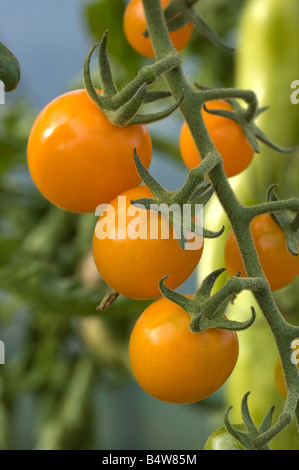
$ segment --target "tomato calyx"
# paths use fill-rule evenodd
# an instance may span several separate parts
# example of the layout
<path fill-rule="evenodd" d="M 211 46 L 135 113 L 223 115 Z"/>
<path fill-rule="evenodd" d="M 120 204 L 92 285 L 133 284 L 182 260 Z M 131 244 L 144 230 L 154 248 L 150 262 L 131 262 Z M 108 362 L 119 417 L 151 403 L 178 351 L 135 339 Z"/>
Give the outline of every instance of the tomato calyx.
<path fill-rule="evenodd" d="M 225 312 L 229 304 L 234 298 L 239 293 L 243 290 L 251 288 L 252 290 L 260 288 L 260 280 L 258 279 L 242 279 L 237 276 L 228 280 L 222 288 L 212 295 L 211 293 L 217 278 L 225 271 L 224 267 L 213 272 L 205 278 L 193 297 L 194 298 L 187 298 L 183 295 L 168 288 L 164 283 L 167 276 L 163 277 L 160 281 L 159 285 L 162 295 L 180 306 L 190 315 L 191 319 L 189 327 L 192 332 L 196 333 L 205 331 L 211 328 L 221 329 L 235 331 L 241 331 L 250 327 L 255 320 L 256 316 L 255 308 L 251 307 L 252 316 L 249 320 L 242 322 L 234 321 L 230 320 L 225 317 Z"/>
<path fill-rule="evenodd" d="M 6 93 L 12 91 L 18 86 L 20 79 L 21 75 L 21 71 L 19 63 L 17 59 L 14 55 L 4 44 L 0 42 L 0 79 L 4 84 Z"/>
<path fill-rule="evenodd" d="M 247 109 L 242 107 L 235 99 L 225 99 L 233 107 L 233 111 L 221 109 L 209 109 L 205 103 L 204 106 L 204 110 L 210 114 L 227 118 L 232 120 L 238 124 L 242 129 L 251 146 L 256 153 L 260 153 L 259 141 L 260 141 L 274 150 L 284 154 L 289 154 L 294 152 L 297 148 L 285 148 L 278 145 L 265 135 L 262 130 L 257 127 L 254 120 L 262 113 L 266 111 L 268 107 L 257 108 L 258 103 L 253 100 L 249 102 Z M 234 90 L 236 97 L 239 91 L 241 92 L 241 96 L 244 100 L 248 94 L 242 90 Z M 202 87 L 197 87 L 202 91 Z"/>
<path fill-rule="evenodd" d="M 248 405 L 248 397 L 251 392 L 247 392 L 244 396 L 241 403 L 241 412 L 244 425 L 244 430 L 232 425 L 229 420 L 229 413 L 232 407 L 229 407 L 226 411 L 224 417 L 225 428 L 234 439 L 240 443 L 245 450 L 270 450 L 267 444 L 271 441 L 273 437 L 268 440 L 265 437 L 270 430 L 272 425 L 274 406 L 272 406 L 263 420 L 259 428 L 256 427 L 251 417 Z"/>
<path fill-rule="evenodd" d="M 215 45 L 224 50 L 232 52 L 236 49 L 228 45 L 206 21 L 199 13 L 195 11 L 193 7 L 200 0 L 172 0 L 168 6 L 164 10 L 164 16 L 169 33 L 177 30 L 185 26 L 189 23 L 192 23 L 194 28 L 196 29 L 204 36 Z M 145 37 L 150 37 L 147 30 L 143 33 Z"/>
<path fill-rule="evenodd" d="M 107 53 L 107 37 L 108 31 L 105 31 L 99 43 L 94 44 L 87 54 L 85 58 L 83 70 L 83 76 L 85 87 L 89 96 L 99 108 L 103 111 L 110 122 L 115 125 L 120 126 L 125 126 L 131 124 L 145 124 L 154 122 L 166 118 L 176 110 L 181 104 L 184 98 L 184 90 L 174 104 L 162 111 L 156 113 L 146 114 L 138 114 L 140 107 L 144 104 L 169 97 L 171 94 L 166 91 L 154 91 L 148 90 L 149 85 L 153 84 L 160 76 L 178 66 L 180 62 L 179 55 L 175 52 L 169 54 L 164 58 L 155 62 L 154 64 L 145 66 L 140 70 L 135 78 L 122 90 L 118 91 L 114 82 L 112 73 Z M 99 79 L 101 94 L 97 91 L 93 83 L 91 76 L 90 66 L 93 53 L 98 46 Z"/>
<path fill-rule="evenodd" d="M 203 162 L 196 168 L 190 171 L 186 182 L 180 190 L 176 191 L 167 191 L 157 182 L 141 162 L 135 150 L 134 155 L 135 164 L 138 172 L 145 185 L 151 190 L 154 198 L 146 198 L 130 201 L 134 205 L 140 205 L 149 210 L 154 210 L 165 216 L 173 227 L 178 241 L 182 249 L 188 249 L 188 242 L 193 236 L 197 236 L 205 238 L 215 238 L 221 235 L 224 230 L 223 226 L 217 233 L 204 228 L 198 221 L 201 216 L 202 207 L 209 201 L 214 191 L 212 185 L 206 179 L 206 175 L 213 160 L 207 160 Z"/>
<path fill-rule="evenodd" d="M 299 212 L 294 216 L 287 211 L 276 212 L 270 213 L 272 218 L 275 222 L 281 229 L 284 233 L 286 240 L 286 244 L 289 252 L 294 256 L 298 256 L 299 234 Z M 274 184 L 269 187 L 267 194 L 267 202 L 280 201 L 276 193 L 275 188 L 278 186 Z"/>

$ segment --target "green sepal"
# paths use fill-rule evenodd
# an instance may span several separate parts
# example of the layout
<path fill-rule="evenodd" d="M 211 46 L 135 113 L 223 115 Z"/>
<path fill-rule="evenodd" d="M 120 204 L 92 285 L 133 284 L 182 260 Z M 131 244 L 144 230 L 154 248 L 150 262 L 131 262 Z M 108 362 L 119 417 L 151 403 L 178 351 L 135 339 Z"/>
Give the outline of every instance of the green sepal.
<path fill-rule="evenodd" d="M 163 110 L 159 112 L 148 114 L 136 114 L 135 117 L 130 120 L 130 124 L 147 124 L 156 122 L 160 120 L 162 120 L 169 116 L 180 107 L 184 99 L 184 93 L 182 93 L 182 94 L 175 103 L 164 110 Z M 144 102 L 145 104 L 145 99 Z"/>
<path fill-rule="evenodd" d="M 171 92 L 166 91 L 162 90 L 155 90 L 151 91 L 149 90 L 144 101 L 144 103 L 150 103 L 163 99 L 168 98 L 172 96 Z"/>
<path fill-rule="evenodd" d="M 221 274 L 226 271 L 226 268 L 221 268 L 219 269 L 214 271 L 207 276 L 202 282 L 200 286 L 196 292 L 193 298 L 197 301 L 204 301 L 208 298 L 210 297 L 213 288 L 215 284 L 215 283 Z"/>
<path fill-rule="evenodd" d="M 270 215 L 274 221 L 281 229 L 284 233 L 286 239 L 286 243 L 288 251 L 294 256 L 298 256 L 299 232 L 295 222 L 296 222 L 298 218 L 298 214 L 294 217 L 287 211 L 282 211 L 274 213 L 270 213 Z M 274 184 L 269 187 L 267 194 L 267 202 L 280 201 L 276 193 L 275 188 L 278 186 Z"/>
<path fill-rule="evenodd" d="M 251 306 L 252 315 L 250 319 L 246 321 L 242 322 L 234 321 L 228 319 L 224 317 L 225 310 L 230 302 L 230 299 L 226 299 L 219 307 L 215 313 L 215 317 L 209 317 L 203 314 L 199 314 L 201 315 L 193 318 L 190 323 L 190 328 L 192 332 L 202 332 L 207 330 L 211 328 L 220 329 L 239 332 L 248 329 L 254 323 L 256 318 L 256 314 L 255 309 Z"/>
<path fill-rule="evenodd" d="M 155 179 L 150 173 L 143 165 L 139 158 L 135 147 L 134 152 L 134 159 L 137 171 L 138 171 L 139 175 L 145 184 L 150 190 L 155 198 L 158 202 L 164 197 L 165 197 L 167 192 Z"/>
<path fill-rule="evenodd" d="M 99 67 L 99 75 L 100 87 L 103 93 L 103 96 L 113 96 L 117 93 L 117 89 L 113 79 L 112 73 L 109 61 L 107 54 L 107 40 L 108 30 L 106 30 L 103 35 L 101 40 L 99 44 L 98 61 Z"/>
<path fill-rule="evenodd" d="M 253 450 L 249 439 L 248 438 L 248 433 L 239 429 L 238 429 L 231 424 L 229 420 L 229 413 L 233 407 L 229 407 L 226 411 L 224 417 L 224 421 L 225 427 L 228 433 L 235 439 L 247 450 Z"/>
<path fill-rule="evenodd" d="M 261 424 L 259 429 L 259 433 L 263 433 L 267 431 L 271 428 L 273 419 L 273 415 L 275 408 L 275 406 L 272 406 L 267 414 L 263 420 Z"/>
<path fill-rule="evenodd" d="M 251 417 L 248 405 L 248 398 L 251 392 L 247 392 L 242 399 L 241 404 L 241 408 L 242 418 L 245 425 L 246 429 L 252 436 L 256 437 L 258 433 L 256 426 L 255 426 Z"/>
<path fill-rule="evenodd" d="M 223 226 L 218 232 L 212 231 L 207 229 L 203 227 L 203 237 L 208 239 L 212 239 L 217 238 L 223 234 L 225 230 L 225 226 Z"/>
<path fill-rule="evenodd" d="M 173 32 L 185 26 L 190 22 L 189 18 L 182 14 L 178 16 L 174 18 L 167 22 L 168 31 L 170 32 Z"/>
<path fill-rule="evenodd" d="M 278 145 L 274 142 L 268 137 L 258 128 L 255 125 L 254 131 L 255 129 L 255 134 L 256 138 L 272 149 L 281 153 L 286 154 L 291 154 L 295 152 L 298 148 L 299 147 L 286 148 Z"/>
<path fill-rule="evenodd" d="M 230 52 L 234 52 L 235 48 L 227 44 L 216 32 L 201 16 L 192 9 L 189 9 L 189 19 L 192 23 L 195 28 L 212 43 L 218 47 L 226 51 Z"/>
<path fill-rule="evenodd" d="M 182 307 L 191 317 L 189 326 L 191 331 L 194 333 L 202 332 L 212 328 L 222 329 L 234 331 L 241 331 L 250 327 L 256 319 L 256 314 L 255 309 L 251 306 L 252 315 L 250 319 L 244 322 L 231 321 L 225 318 L 225 312 L 229 303 L 235 294 L 230 289 L 223 295 L 218 295 L 223 293 L 223 288 L 213 295 L 211 293 L 217 279 L 226 269 L 218 269 L 205 278 L 191 300 L 182 295 L 172 290 L 163 283 L 167 275 L 160 280 L 159 287 L 162 295 Z M 240 279 L 240 283 L 244 282 Z"/>
<path fill-rule="evenodd" d="M 148 84 L 144 84 L 140 86 L 140 87 L 129 101 L 124 104 L 123 106 L 116 110 L 110 111 L 107 112 L 107 116 L 110 122 L 118 126 L 125 126 L 131 124 L 139 109 L 144 103 L 146 96 L 148 88 Z"/>
<path fill-rule="evenodd" d="M 194 312 L 194 304 L 193 300 L 167 287 L 164 282 L 167 278 L 168 276 L 166 275 L 161 278 L 159 285 L 160 290 L 164 297 L 180 306 L 181 307 L 189 314 Z"/>
<path fill-rule="evenodd" d="M 184 98 L 184 91 L 174 104 L 162 111 L 156 113 L 146 114 L 137 113 L 143 104 L 166 98 L 172 95 L 167 91 L 149 91 L 148 86 L 156 81 L 159 76 L 178 65 L 179 57 L 175 54 L 171 54 L 150 66 L 145 66 L 139 71 L 137 76 L 125 87 L 120 91 L 118 91 L 114 82 L 110 65 L 107 53 L 107 30 L 103 35 L 100 42 L 93 45 L 88 52 L 84 60 L 83 75 L 84 85 L 88 94 L 92 100 L 104 113 L 112 124 L 119 126 L 125 126 L 135 124 L 146 124 L 158 121 L 167 117 L 171 114 L 181 105 Z M 92 55 L 97 47 L 99 47 L 98 57 L 99 73 L 99 78 L 101 93 L 96 90 L 92 80 L 90 67 Z"/>
<path fill-rule="evenodd" d="M 4 84 L 5 88 L 5 92 L 9 92 L 14 90 L 18 85 L 20 81 L 21 75 L 21 70 L 20 65 L 18 60 L 10 50 L 0 41 L 0 79 Z"/>
<path fill-rule="evenodd" d="M 95 88 L 91 77 L 90 64 L 92 55 L 95 49 L 98 47 L 99 43 L 95 43 L 90 49 L 86 55 L 84 62 L 83 71 L 83 77 L 84 85 L 89 96 L 92 100 L 101 110 L 105 112 L 105 110 L 107 107 L 105 104 L 104 98 L 99 94 Z"/>
<path fill-rule="evenodd" d="M 225 100 L 234 105 L 236 111 L 225 110 L 219 109 L 208 109 L 206 105 L 204 105 L 205 111 L 210 114 L 220 116 L 225 118 L 230 119 L 240 125 L 249 143 L 253 149 L 255 153 L 260 153 L 260 147 L 257 139 L 255 135 L 255 128 L 250 121 L 248 123 L 246 116 L 246 111 L 239 108 L 240 112 L 236 109 L 234 101 L 230 100 Z"/>
<path fill-rule="evenodd" d="M 225 427 L 230 434 L 243 446 L 245 450 L 270 450 L 268 446 L 266 445 L 260 448 L 256 444 L 257 438 L 270 428 L 272 423 L 272 418 L 274 407 L 271 408 L 264 419 L 259 429 L 255 425 L 251 417 L 248 405 L 248 397 L 251 392 L 247 392 L 244 396 L 241 403 L 241 412 L 245 431 L 241 431 L 235 427 L 230 423 L 229 417 L 229 413 L 233 407 L 229 407 L 226 411 L 224 415 L 224 421 Z"/>
<path fill-rule="evenodd" d="M 187 232 L 207 238 L 215 238 L 221 235 L 224 230 L 223 226 L 219 232 L 214 232 L 206 229 L 198 225 L 192 220 L 187 229 L 182 222 L 182 218 L 184 214 L 182 211 L 184 204 L 194 204 L 196 196 L 196 204 L 203 205 L 210 199 L 212 190 L 205 181 L 201 181 L 203 177 L 200 171 L 200 166 L 190 171 L 188 181 L 181 190 L 171 192 L 167 191 L 155 180 L 147 169 L 142 165 L 135 148 L 134 153 L 134 157 L 136 168 L 145 185 L 149 187 L 156 201 L 156 207 L 150 207 L 168 218 L 169 222 L 174 228 L 178 242 L 183 250 L 188 249 L 188 242 L 191 238 L 187 236 Z M 150 198 L 150 203 L 146 203 L 146 199 L 138 199 L 133 203 L 146 205 L 148 207 L 152 205 L 154 200 Z M 190 187 L 190 195 L 191 201 L 189 200 L 187 187 L 189 183 Z M 196 187 L 196 175 L 199 179 Z"/>

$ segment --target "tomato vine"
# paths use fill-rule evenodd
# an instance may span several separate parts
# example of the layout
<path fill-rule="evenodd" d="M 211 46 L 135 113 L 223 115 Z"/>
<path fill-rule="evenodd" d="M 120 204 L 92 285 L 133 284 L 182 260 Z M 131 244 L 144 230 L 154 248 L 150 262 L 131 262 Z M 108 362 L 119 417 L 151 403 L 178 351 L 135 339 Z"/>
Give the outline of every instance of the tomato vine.
<path fill-rule="evenodd" d="M 182 359 L 180 367 L 190 372 L 190 386 L 195 384 L 194 371 L 197 367 L 196 361 L 189 363 L 188 351 L 183 355 L 180 343 L 173 347 L 178 325 L 173 319 L 171 307 L 188 319 L 190 329 L 187 333 L 198 340 L 218 331 L 236 339 L 236 332 L 250 327 L 255 319 L 255 311 L 251 307 L 251 316 L 246 322 L 232 321 L 225 317 L 226 306 L 244 289 L 252 292 L 275 338 L 284 374 L 287 392 L 284 409 L 276 423 L 272 424 L 273 408 L 266 412 L 262 423 L 258 429 L 251 418 L 248 402 L 249 391 L 243 398 L 241 405 L 243 421 L 241 428 L 232 426 L 229 419 L 229 408 L 224 417 L 226 431 L 244 448 L 250 450 L 268 449 L 272 439 L 292 423 L 295 417 L 299 427 L 299 377 L 296 366 L 290 359 L 291 344 L 299 337 L 299 327 L 289 324 L 283 317 L 273 296 L 274 288 L 265 272 L 251 226 L 260 217 L 269 219 L 285 238 L 287 255 L 297 261 L 299 236 L 299 200 L 295 198 L 280 201 L 273 187 L 269 188 L 266 202 L 250 206 L 242 205 L 230 184 L 229 177 L 246 169 L 255 153 L 259 152 L 261 142 L 280 152 L 292 153 L 295 149 L 283 149 L 270 140 L 255 123 L 257 117 L 263 112 L 253 91 L 230 88 L 205 88 L 199 85 L 191 86 L 183 70 L 181 56 L 169 35 L 190 23 L 214 43 L 225 49 L 231 49 L 195 11 L 194 6 L 198 0 L 174 0 L 161 4 L 161 0 L 142 0 L 147 27 L 143 34 L 150 39 L 156 61 L 141 68 L 135 78 L 120 91 L 116 87 L 107 52 L 107 30 L 99 43 L 93 46 L 86 56 L 83 73 L 85 88 L 91 100 L 100 110 L 94 109 L 105 116 L 116 133 L 166 118 L 175 111 L 179 110 L 200 158 L 191 168 L 185 183 L 179 191 L 167 191 L 154 179 L 142 161 L 142 150 L 130 148 L 135 175 L 139 174 L 129 188 L 118 188 L 117 195 L 123 194 L 121 190 L 128 189 L 130 206 L 141 204 L 148 210 L 156 203 L 161 216 L 166 215 L 174 229 L 181 216 L 181 209 L 186 204 L 192 207 L 191 233 L 208 238 L 220 237 L 224 228 L 215 233 L 195 223 L 195 205 L 207 203 L 212 193 L 216 195 L 229 220 L 244 269 L 239 265 L 230 269 L 231 278 L 213 295 L 212 288 L 223 270 L 212 272 L 202 283 L 191 299 L 174 291 L 188 276 L 201 257 L 201 251 L 192 257 L 186 249 L 188 234 L 183 224 L 179 230 L 175 249 L 180 250 L 181 259 L 170 243 L 148 246 L 139 250 L 135 242 L 128 251 L 126 242 L 115 244 L 94 238 L 94 258 L 100 272 L 113 290 L 110 299 L 104 301 L 106 309 L 121 294 L 131 298 L 145 299 L 161 297 L 158 306 L 167 303 L 174 326 L 171 333 L 160 328 L 162 334 L 167 338 L 169 349 L 158 346 L 154 351 L 151 335 L 135 340 L 135 333 L 142 320 L 136 323 L 131 339 L 131 361 L 137 380 L 147 384 L 143 387 L 159 399 L 175 402 L 190 402 L 207 396 L 222 385 L 222 379 L 207 391 L 179 397 L 180 389 L 174 390 L 177 380 L 184 389 L 183 375 L 177 375 L 178 368 L 165 366 L 162 376 L 156 363 L 169 356 L 176 364 Z M 224 153 L 214 142 L 205 116 L 212 120 L 224 120 L 237 129 L 248 152 L 245 162 L 230 173 Z M 142 105 L 173 97 L 174 103 L 162 111 L 147 114 L 140 112 Z M 96 88 L 91 77 L 91 57 L 98 49 L 100 93 Z M 160 77 L 164 77 L 168 87 L 167 91 L 149 89 Z M 144 381 L 143 347 L 146 349 L 145 360 L 153 367 Z M 122 147 L 116 150 L 116 168 L 120 168 Z M 133 187 L 142 180 L 149 189 L 142 190 Z M 235 157 L 242 161 L 244 148 L 242 144 Z M 145 318 L 158 304 L 152 304 L 141 318 Z M 176 269 L 181 276 L 173 282 L 171 276 Z M 150 273 L 148 285 L 141 275 L 145 272 Z M 96 208 L 93 200 L 84 212 Z M 295 262 L 295 270 L 288 283 L 299 273 Z M 155 382 L 162 385 L 163 391 L 154 388 Z M 168 209 L 171 205 L 176 208 L 170 217 Z M 184 272 L 189 256 L 191 268 Z M 113 256 L 118 260 L 111 270 Z M 216 346 L 210 352 L 211 357 L 218 350 Z M 113 174 L 107 185 L 113 185 Z M 168 384 L 164 384 L 167 370 Z M 136 269 L 136 256 L 140 265 Z M 233 364 L 237 355 L 235 347 Z M 163 270 L 170 271 L 163 277 Z M 66 182 L 62 182 L 63 193 Z M 230 366 L 224 380 L 231 371 Z M 88 174 L 87 186 L 91 180 Z M 148 250 L 147 256 L 141 253 Z M 74 210 L 72 205 L 66 209 Z"/>

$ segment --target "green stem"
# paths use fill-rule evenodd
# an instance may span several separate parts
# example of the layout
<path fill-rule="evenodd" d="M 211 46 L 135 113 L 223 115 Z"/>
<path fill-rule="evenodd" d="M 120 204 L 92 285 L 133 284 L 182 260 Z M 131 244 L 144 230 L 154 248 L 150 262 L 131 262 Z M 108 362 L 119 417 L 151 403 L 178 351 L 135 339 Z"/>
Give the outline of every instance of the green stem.
<path fill-rule="evenodd" d="M 218 152 L 211 152 L 210 158 L 204 160 L 195 168 L 190 171 L 188 175 L 186 183 L 183 186 L 175 195 L 175 202 L 180 205 L 186 203 L 199 184 L 204 181 L 206 177 L 213 168 L 221 162 L 220 156 Z"/>
<path fill-rule="evenodd" d="M 247 215 L 248 209 L 240 204 L 224 172 L 223 165 L 219 164 L 210 171 L 209 176 L 219 201 L 227 215 L 230 221 L 238 243 L 246 271 L 248 277 L 263 278 L 265 285 L 262 290 L 253 293 L 274 335 L 281 358 L 288 390 L 297 386 L 297 395 L 292 401 L 296 406 L 299 398 L 299 379 L 298 374 L 294 375 L 294 367 L 290 360 L 290 345 L 295 333 L 294 328 L 284 320 L 277 306 L 261 267 L 259 261 L 250 230 L 250 221 Z M 187 82 L 181 66 L 178 66 L 165 74 L 165 78 L 173 95 L 177 100 L 183 88 L 185 92 L 185 98 L 180 107 L 181 114 L 187 124 L 203 161 L 215 148 L 207 131 L 199 107 L 200 93 L 193 91 Z M 169 38 L 167 27 L 162 11 L 160 0 L 142 0 L 147 20 L 148 29 L 156 56 L 159 60 L 173 51 L 173 46 Z M 296 407 L 287 400 L 282 414 L 277 424 L 273 427 L 273 431 L 265 433 L 264 439 L 265 444 L 290 424 L 290 415 L 294 416 Z"/>
<path fill-rule="evenodd" d="M 299 198 L 291 198 L 287 200 L 283 200 L 271 201 L 260 204 L 249 206 L 246 209 L 247 213 L 251 220 L 255 217 L 267 213 L 271 213 L 275 212 L 286 211 L 299 212 Z M 292 229 L 296 229 L 297 223 L 299 226 L 299 213 L 298 213 L 292 225 Z"/>
<path fill-rule="evenodd" d="M 204 303 L 202 307 L 204 311 L 206 316 L 213 316 L 214 312 L 216 312 L 218 308 L 225 300 L 234 295 L 238 294 L 244 290 L 250 290 L 251 292 L 255 292 L 263 290 L 264 286 L 264 282 L 263 278 L 239 278 L 235 277 L 233 278 L 229 278 L 222 288 L 216 292 Z"/>
<path fill-rule="evenodd" d="M 176 51 L 175 51 L 163 57 L 161 60 L 158 60 L 153 64 L 149 66 L 145 66 L 141 68 L 134 80 L 133 80 L 119 92 L 115 96 L 111 98 L 111 105 L 116 109 L 124 104 L 133 97 L 140 87 L 141 87 L 145 84 L 149 85 L 154 83 L 157 79 L 160 76 L 166 72 L 179 65 L 180 61 Z"/>
<path fill-rule="evenodd" d="M 245 113 L 246 120 L 249 122 L 253 119 L 256 114 L 258 110 L 258 103 L 256 95 L 253 91 L 249 90 L 244 90 L 232 88 L 221 88 L 219 89 L 211 89 L 205 90 L 204 94 L 199 92 L 201 102 L 204 103 L 213 100 L 241 99 L 248 104 L 248 108 Z"/>

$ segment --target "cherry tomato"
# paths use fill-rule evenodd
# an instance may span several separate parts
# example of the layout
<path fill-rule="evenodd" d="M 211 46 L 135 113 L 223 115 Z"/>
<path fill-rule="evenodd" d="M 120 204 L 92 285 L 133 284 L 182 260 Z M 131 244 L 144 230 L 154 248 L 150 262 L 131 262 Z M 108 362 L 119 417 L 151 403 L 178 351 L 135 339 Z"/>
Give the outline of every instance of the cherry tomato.
<path fill-rule="evenodd" d="M 224 169 L 226 173 L 227 177 L 232 177 L 240 173 L 248 167 L 252 160 L 254 155 L 254 151 L 244 134 L 242 128 L 235 122 L 230 119 L 219 116 L 213 115 L 202 109 L 203 116 L 206 127 L 215 146 L 222 157 Z M 199 165 L 201 158 L 186 122 L 185 121 L 181 129 L 180 142 L 180 151 L 184 162 L 189 169 L 191 169 Z M 233 110 L 232 106 L 228 103 L 224 101 L 215 100 L 207 103 L 207 109 L 212 109 Z"/>
<path fill-rule="evenodd" d="M 275 383 L 278 390 L 282 397 L 285 399 L 287 398 L 287 392 L 285 380 L 284 376 L 281 362 L 280 358 L 278 358 L 275 367 Z"/>
<path fill-rule="evenodd" d="M 191 274 L 197 265 L 202 255 L 203 247 L 203 238 L 198 236 L 188 242 L 189 249 L 183 250 L 174 235 L 173 230 L 166 217 L 162 217 L 156 211 L 142 209 L 132 205 L 129 201 L 144 198 L 151 198 L 152 194 L 147 186 L 139 186 L 123 193 L 111 202 L 108 209 L 99 218 L 93 238 L 93 253 L 96 266 L 104 281 L 112 288 L 119 293 L 130 298 L 145 299 L 161 297 L 158 283 L 163 276 L 168 275 L 165 284 L 169 287 L 174 289 L 183 283 Z M 156 230 L 159 225 L 159 231 Z"/>
<path fill-rule="evenodd" d="M 131 334 L 129 345 L 129 357 L 132 371 L 139 385 L 150 395 L 159 400 L 172 403 L 192 403 L 201 401 L 212 394 L 224 384 L 234 369 L 238 356 L 239 348 L 236 333 L 231 331 L 216 329 L 210 329 L 204 332 L 192 333 L 189 327 L 191 317 L 178 305 L 164 297 L 152 303 L 141 315 L 135 324 Z"/>
<path fill-rule="evenodd" d="M 127 39 L 131 46 L 138 52 L 143 55 L 152 58 L 156 57 L 155 56 L 150 38 L 146 37 L 142 34 L 147 30 L 147 25 L 144 11 L 142 3 L 142 0 L 130 0 L 126 8 L 124 16 L 124 31 Z M 186 46 L 190 39 L 193 31 L 193 27 L 192 23 L 188 23 L 188 24 L 170 33 L 170 37 L 178 52 Z M 171 0 L 161 0 L 161 4 L 163 9 L 167 7 Z"/>
<path fill-rule="evenodd" d="M 121 192 L 140 183 L 140 178 L 136 170 L 133 156 L 135 147 L 144 166 L 148 168 L 151 160 L 152 148 L 151 140 L 147 130 L 144 126 L 138 125 L 119 127 L 112 125 L 103 113 L 89 97 L 85 90 L 76 90 L 61 95 L 48 104 L 39 114 L 30 133 L 28 144 L 28 165 L 33 181 L 41 193 L 52 203 L 68 211 L 80 213 L 94 212 L 99 204 L 107 203 Z"/>
<path fill-rule="evenodd" d="M 251 231 L 260 262 L 265 275 L 270 285 L 272 291 L 280 289 L 292 282 L 299 273 L 299 256 L 292 256 L 287 249 L 285 235 L 269 214 L 264 214 L 254 218 L 251 224 Z M 225 263 L 229 276 L 235 276 L 240 269 L 242 277 L 246 277 L 245 270 L 234 233 L 230 230 L 225 247 Z"/>
<path fill-rule="evenodd" d="M 245 450 L 241 444 L 229 434 L 225 427 L 224 427 L 217 430 L 210 435 L 207 440 L 204 446 L 203 450 L 213 451 L 234 450 Z M 241 424 L 233 425 L 233 427 L 241 431 L 245 431 L 245 426 Z"/>

